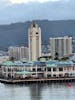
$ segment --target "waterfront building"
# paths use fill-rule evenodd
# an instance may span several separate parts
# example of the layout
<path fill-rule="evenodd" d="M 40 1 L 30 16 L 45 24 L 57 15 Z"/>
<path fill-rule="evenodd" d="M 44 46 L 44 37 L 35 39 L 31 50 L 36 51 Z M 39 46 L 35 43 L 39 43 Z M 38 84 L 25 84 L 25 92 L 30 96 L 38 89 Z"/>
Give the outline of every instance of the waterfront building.
<path fill-rule="evenodd" d="M 50 42 L 51 54 L 51 55 L 54 59 L 56 55 L 57 54 L 59 58 L 66 57 L 70 57 L 68 56 L 72 54 L 72 37 L 64 36 L 66 37 L 62 37 L 50 38 Z"/>
<path fill-rule="evenodd" d="M 34 24 L 31 24 L 30 28 L 28 30 L 28 35 L 29 49 L 29 60 L 32 61 L 36 61 L 39 56 L 40 58 L 41 54 L 41 29 L 36 23 L 32 23 Z"/>
<path fill-rule="evenodd" d="M 26 58 L 28 60 L 29 59 L 28 56 L 29 58 L 28 51 L 29 51 L 28 47 L 20 46 L 22 47 L 9 47 L 8 54 L 9 52 L 9 58 L 13 57 L 15 60 L 20 60 Z"/>
<path fill-rule="evenodd" d="M 41 61 L 28 62 L 24 63 L 20 61 L 16 61 L 12 62 L 13 61 L 7 61 L 2 63 L 0 69 L 0 78 L 11 79 L 23 79 L 27 78 L 25 79 L 29 78 L 33 79 L 34 78 L 53 78 L 58 77 L 58 78 L 62 77 L 66 78 L 64 77 L 75 77 L 75 62 L 69 60 L 65 61 L 59 61 L 51 60 L 53 61 L 39 62 Z"/>

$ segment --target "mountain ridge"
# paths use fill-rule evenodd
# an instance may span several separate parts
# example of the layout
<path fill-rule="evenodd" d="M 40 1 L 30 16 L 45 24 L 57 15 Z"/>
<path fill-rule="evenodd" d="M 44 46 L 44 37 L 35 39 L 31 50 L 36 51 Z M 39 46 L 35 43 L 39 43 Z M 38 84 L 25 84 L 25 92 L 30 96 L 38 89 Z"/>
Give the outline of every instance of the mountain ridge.
<path fill-rule="evenodd" d="M 0 49 L 3 50 L 8 50 L 6 49 L 10 46 L 22 46 L 22 45 L 24 46 L 28 46 L 28 29 L 30 26 L 32 22 L 33 21 L 29 21 L 25 22 L 22 22 L 14 23 L 7 25 L 0 25 Z M 67 36 L 67 35 L 69 36 L 73 36 L 74 38 L 75 34 L 75 20 L 56 20 L 52 21 L 46 20 L 35 20 L 36 23 L 41 27 L 42 33 L 42 44 L 48 44 L 49 42 L 49 38 L 52 37 L 63 36 Z"/>

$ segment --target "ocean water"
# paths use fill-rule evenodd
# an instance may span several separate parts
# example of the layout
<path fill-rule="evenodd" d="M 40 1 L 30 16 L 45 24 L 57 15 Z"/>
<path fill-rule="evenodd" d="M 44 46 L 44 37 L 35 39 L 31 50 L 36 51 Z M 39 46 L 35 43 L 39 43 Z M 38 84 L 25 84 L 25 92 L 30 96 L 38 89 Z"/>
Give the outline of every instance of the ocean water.
<path fill-rule="evenodd" d="M 23 84 L 19 85 L 9 85 L 0 83 L 0 100 L 75 100 L 75 83 L 71 83 L 73 84 L 70 86 L 68 86 L 68 83 L 59 83 L 61 84 L 57 83 L 50 83 L 32 84 L 24 85 L 26 84 L 21 85 Z"/>

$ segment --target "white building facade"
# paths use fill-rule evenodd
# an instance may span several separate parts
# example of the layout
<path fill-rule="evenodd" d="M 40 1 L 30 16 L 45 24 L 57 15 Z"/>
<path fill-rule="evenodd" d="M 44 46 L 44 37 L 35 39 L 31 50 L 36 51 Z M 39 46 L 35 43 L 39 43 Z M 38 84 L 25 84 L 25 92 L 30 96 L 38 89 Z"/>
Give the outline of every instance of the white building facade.
<path fill-rule="evenodd" d="M 52 78 L 74 78 L 75 80 L 75 62 L 69 61 L 55 61 L 51 60 L 53 61 L 41 62 L 37 62 L 40 64 L 37 64 L 36 60 L 35 62 L 31 62 L 30 64 L 30 62 L 24 63 L 20 61 L 13 61 L 15 62 L 10 61 L 6 61 L 1 64 L 0 71 L 0 78 L 9 79 L 14 79 L 12 80 L 17 79 L 21 80 L 19 79 L 24 79 L 24 81 L 26 77 L 29 77 L 29 81 L 31 77 L 31 80 L 33 80 L 33 78 L 37 78 L 41 79 L 42 77 L 42 79 L 46 78 L 44 79 L 49 78 L 47 79 Z"/>
<path fill-rule="evenodd" d="M 50 38 L 50 44 L 51 52 L 51 56 L 54 58 L 57 52 L 58 54 L 59 59 L 60 58 L 65 57 L 67 57 L 72 54 L 72 37 L 64 36 L 66 37 L 60 37 L 54 38 Z"/>
<path fill-rule="evenodd" d="M 41 54 L 41 28 L 36 24 L 34 22 L 28 30 L 28 35 L 29 49 L 29 60 L 34 61 L 36 61 L 39 56 L 40 58 Z"/>
<path fill-rule="evenodd" d="M 28 47 L 20 46 L 22 47 L 9 47 L 8 54 L 9 52 L 9 58 L 13 57 L 15 60 L 20 60 L 26 58 L 28 60 L 29 59 L 28 56 L 29 58 L 28 51 L 29 51 Z"/>

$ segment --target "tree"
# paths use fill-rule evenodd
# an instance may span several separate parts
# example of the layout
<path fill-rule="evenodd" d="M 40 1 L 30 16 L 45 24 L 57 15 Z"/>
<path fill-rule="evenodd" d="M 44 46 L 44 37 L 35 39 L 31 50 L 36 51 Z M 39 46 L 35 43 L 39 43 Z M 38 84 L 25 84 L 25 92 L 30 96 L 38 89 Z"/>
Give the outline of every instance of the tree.
<path fill-rule="evenodd" d="M 69 57 L 64 57 L 60 59 L 64 61 L 66 60 L 69 60 Z"/>
<path fill-rule="evenodd" d="M 56 51 L 54 60 L 59 60 L 59 56 L 57 52 Z"/>
<path fill-rule="evenodd" d="M 10 57 L 9 59 L 10 61 L 14 61 L 16 59 L 14 57 Z"/>

